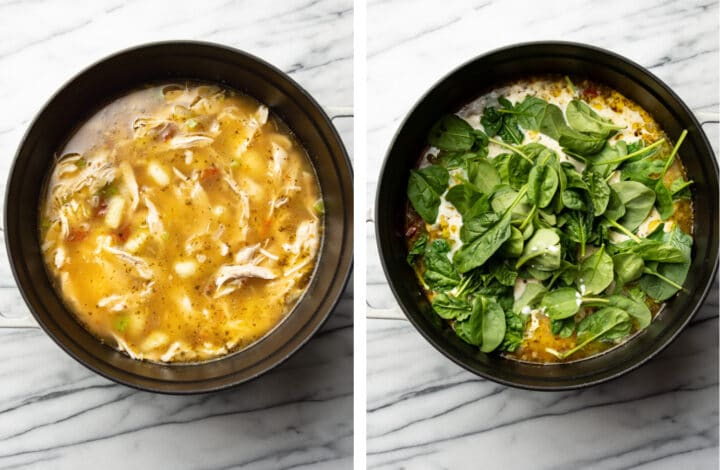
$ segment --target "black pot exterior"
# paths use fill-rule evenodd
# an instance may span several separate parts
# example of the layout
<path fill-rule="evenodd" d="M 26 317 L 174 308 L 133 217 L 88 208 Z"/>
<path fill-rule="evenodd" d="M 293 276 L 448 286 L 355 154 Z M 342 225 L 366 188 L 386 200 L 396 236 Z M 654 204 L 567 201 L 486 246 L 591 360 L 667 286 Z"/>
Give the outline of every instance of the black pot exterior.
<path fill-rule="evenodd" d="M 238 50 L 208 43 L 178 41 L 145 45 L 120 52 L 93 65 L 64 85 L 50 100 L 34 120 L 19 147 L 8 181 L 5 200 L 5 240 L 13 273 L 25 301 L 40 325 L 66 352 L 86 366 L 109 379 L 144 390 L 178 394 L 206 392 L 230 387 L 254 378 L 279 364 L 300 348 L 323 324 L 341 296 L 352 267 L 353 232 L 353 197 L 351 168 L 345 149 L 329 118 L 308 93 L 281 71 L 257 58 Z M 50 168 L 54 153 L 77 126 L 114 97 L 148 83 L 175 80 L 192 80 L 217 83 L 245 92 L 265 104 L 286 122 L 306 148 L 317 172 L 325 204 L 325 230 L 316 271 L 305 294 L 292 313 L 262 339 L 248 348 L 224 357 L 202 363 L 167 365 L 134 360 L 101 343 L 78 323 L 56 293 L 45 270 L 38 238 L 38 209 L 42 183 Z"/>
<path fill-rule="evenodd" d="M 585 45 L 561 42 L 524 43 L 496 50 L 472 60 L 444 77 L 422 97 L 401 125 L 388 151 L 381 174 L 376 201 L 376 233 L 381 260 L 392 291 L 409 320 L 432 345 L 456 363 L 479 376 L 510 386 L 536 390 L 560 390 L 580 388 L 610 380 L 638 367 L 664 349 L 692 319 L 710 289 L 718 263 L 718 167 L 712 150 L 698 122 L 685 104 L 661 81 L 642 67 L 614 53 Z M 674 297 L 647 329 L 624 344 L 604 354 L 585 360 L 555 365 L 538 365 L 509 360 L 495 354 L 486 354 L 463 342 L 434 312 L 421 291 L 412 268 L 404 261 L 407 251 L 403 228 L 406 197 L 406 182 L 424 147 L 429 129 L 441 115 L 455 111 L 494 86 L 540 74 L 566 74 L 590 79 L 608 85 L 638 103 L 656 119 L 674 142 L 684 128 L 688 130 L 688 135 L 680 151 L 689 179 L 693 180 L 695 220 L 692 264 L 686 284 L 690 289 Z"/>

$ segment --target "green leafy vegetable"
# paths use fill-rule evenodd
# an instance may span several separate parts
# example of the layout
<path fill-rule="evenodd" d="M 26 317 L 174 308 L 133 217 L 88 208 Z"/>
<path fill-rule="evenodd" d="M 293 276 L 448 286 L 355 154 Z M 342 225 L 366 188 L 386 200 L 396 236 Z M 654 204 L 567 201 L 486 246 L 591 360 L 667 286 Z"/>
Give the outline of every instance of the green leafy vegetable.
<path fill-rule="evenodd" d="M 424 220 L 429 223 L 434 223 L 437 219 L 439 207 L 441 203 L 441 196 L 447 188 L 449 183 L 449 174 L 446 168 L 436 165 L 431 165 L 418 170 L 411 170 L 407 191 L 408 197 L 413 207 Z"/>
<path fill-rule="evenodd" d="M 475 137 L 473 128 L 463 119 L 455 115 L 446 115 L 439 120 L 431 129 L 428 139 L 429 144 L 442 150 L 449 151 L 466 151 L 470 150 L 475 142 Z"/>
<path fill-rule="evenodd" d="M 428 233 L 421 233 L 416 239 L 408 253 L 406 259 L 407 263 L 412 265 L 417 257 L 422 256 L 425 252 L 428 239 Z"/>
<path fill-rule="evenodd" d="M 525 246 L 522 254 L 516 264 L 516 268 L 519 268 L 528 262 L 532 260 L 532 267 L 538 270 L 545 271 L 552 271 L 560 268 L 561 255 L 560 238 L 554 229 L 538 229 Z"/>
<path fill-rule="evenodd" d="M 506 327 L 505 318 L 505 313 L 498 303 L 492 298 L 484 298 L 484 305 L 482 323 L 482 343 L 480 347 L 481 351 L 487 353 L 491 352 L 500 346 L 505 336 Z"/>
<path fill-rule="evenodd" d="M 448 320 L 455 319 L 459 321 L 462 321 L 468 318 L 471 314 L 471 305 L 464 300 L 447 294 L 448 293 L 439 293 L 432 299 L 432 306 L 436 313 L 442 318 Z"/>
<path fill-rule="evenodd" d="M 558 175 L 554 168 L 548 165 L 535 165 L 530 172 L 528 182 L 528 200 L 539 208 L 543 208 L 549 205 L 557 190 L 559 183 Z"/>
<path fill-rule="evenodd" d="M 609 286 L 613 279 L 613 260 L 602 245 L 598 250 L 583 260 L 580 266 L 577 282 L 578 287 L 583 295 L 592 294 L 599 294 Z"/>
<path fill-rule="evenodd" d="M 655 192 L 643 184 L 632 181 L 622 181 L 617 183 L 612 184 L 611 187 L 617 194 L 625 209 L 625 214 L 617 222 L 629 230 L 634 231 L 646 219 L 653 207 L 655 200 Z"/>
<path fill-rule="evenodd" d="M 595 111 L 591 109 L 589 105 L 582 101 L 574 98 L 568 105 L 566 111 L 566 115 L 569 125 L 577 131 L 590 134 L 604 137 L 605 139 L 624 127 L 614 125 L 610 119 L 604 118 L 598 115 Z"/>
<path fill-rule="evenodd" d="M 574 316 L 579 310 L 582 303 L 582 296 L 574 288 L 566 287 L 548 293 L 542 298 L 541 306 L 545 307 L 546 314 L 553 320 L 560 320 Z"/>
<path fill-rule="evenodd" d="M 451 289 L 460 284 L 461 278 L 452 262 L 449 259 L 447 255 L 450 251 L 450 247 L 447 241 L 443 239 L 439 239 L 432 242 L 427 248 L 425 254 L 425 259 L 426 269 L 424 273 L 424 278 L 427 284 L 434 290 L 445 291 Z"/>

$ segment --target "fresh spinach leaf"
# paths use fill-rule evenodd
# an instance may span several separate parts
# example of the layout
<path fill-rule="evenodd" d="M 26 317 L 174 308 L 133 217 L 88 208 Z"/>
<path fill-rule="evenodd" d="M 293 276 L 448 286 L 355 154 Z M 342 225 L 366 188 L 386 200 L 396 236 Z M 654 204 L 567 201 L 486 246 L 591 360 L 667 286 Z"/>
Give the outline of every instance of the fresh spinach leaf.
<path fill-rule="evenodd" d="M 502 120 L 502 124 L 498 132 L 498 134 L 502 139 L 505 142 L 518 145 L 521 144 L 524 139 L 524 135 L 518 125 L 517 119 L 513 112 L 513 106 L 511 102 L 504 97 L 500 97 L 498 100 L 501 107 L 500 112 L 506 112 Z"/>
<path fill-rule="evenodd" d="M 487 106 L 484 110 L 480 121 L 483 126 L 486 135 L 490 137 L 497 135 L 502 127 L 503 123 L 503 114 L 499 113 L 494 106 Z"/>
<path fill-rule="evenodd" d="M 565 111 L 568 123 L 574 130 L 581 132 L 600 136 L 606 138 L 614 134 L 616 131 L 624 128 L 624 126 L 617 126 L 609 119 L 600 116 L 585 102 L 574 98 L 568 105 Z"/>
<path fill-rule="evenodd" d="M 572 336 L 575 331 L 576 325 L 575 319 L 571 317 L 561 320 L 551 320 L 551 330 L 552 334 L 561 338 L 568 338 Z"/>
<path fill-rule="evenodd" d="M 467 161 L 465 164 L 465 170 L 468 177 L 468 182 L 484 194 L 491 194 L 493 191 L 501 182 L 500 176 L 495 168 L 488 160 L 481 159 L 479 160 Z"/>
<path fill-rule="evenodd" d="M 532 168 L 532 164 L 527 160 L 523 158 L 517 153 L 512 153 L 508 160 L 507 169 L 507 180 L 513 189 L 518 190 L 528 182 L 528 177 Z"/>
<path fill-rule="evenodd" d="M 518 258 L 522 253 L 524 244 L 524 240 L 523 233 L 517 228 L 511 225 L 511 234 L 509 239 L 503 243 L 500 249 L 499 253 L 504 256 L 510 258 Z"/>
<path fill-rule="evenodd" d="M 596 340 L 609 342 L 616 341 L 625 337 L 629 334 L 632 328 L 632 320 L 628 313 L 616 307 L 607 307 L 601 309 L 586 317 L 578 324 L 577 330 L 578 344 L 573 348 L 567 351 L 560 353 L 556 353 L 556 356 L 563 359 L 568 357 L 585 347 L 591 342 Z"/>
<path fill-rule="evenodd" d="M 665 185 L 662 179 L 659 179 L 655 186 L 656 206 L 662 220 L 664 221 L 671 217 L 674 211 L 674 206 L 672 194 Z"/>
<path fill-rule="evenodd" d="M 639 285 L 642 290 L 648 295 L 657 301 L 664 301 L 676 294 L 679 290 L 678 286 L 682 286 L 685 282 L 690 266 L 693 240 L 691 236 L 685 233 L 676 226 L 669 234 L 664 232 L 658 235 L 663 242 L 676 246 L 682 251 L 686 261 L 679 263 L 662 263 L 646 265 L 645 274 L 640 278 Z"/>
<path fill-rule="evenodd" d="M 576 210 L 582 210 L 587 207 L 586 202 L 582 194 L 578 190 L 572 189 L 567 189 L 562 191 L 561 195 L 563 206 L 569 209 Z"/>
<path fill-rule="evenodd" d="M 492 212 L 486 212 L 477 216 L 464 218 L 463 225 L 460 230 L 460 237 L 464 244 L 471 242 L 492 228 L 501 219 L 498 215 Z"/>
<path fill-rule="evenodd" d="M 541 302 L 541 306 L 545 308 L 545 312 L 548 317 L 553 320 L 560 320 L 574 316 L 579 310 L 582 303 L 582 296 L 574 288 L 568 287 L 563 287 L 545 294 Z"/>
<path fill-rule="evenodd" d="M 531 308 L 533 308 L 542 298 L 547 291 L 543 284 L 536 282 L 526 282 L 524 290 L 518 299 L 514 301 L 512 309 L 515 314 L 527 314 Z"/>
<path fill-rule="evenodd" d="M 611 187 L 618 195 L 625 208 L 625 214 L 617 222 L 626 228 L 630 231 L 634 231 L 646 219 L 653 207 L 655 200 L 655 192 L 643 184 L 633 181 L 621 181 L 611 185 Z"/>
<path fill-rule="evenodd" d="M 568 239 L 580 245 L 580 252 L 581 256 L 585 256 L 585 248 L 591 236 L 592 226 L 592 218 L 589 213 L 578 211 L 569 211 L 566 216 L 566 224 L 563 233 Z"/>
<path fill-rule="evenodd" d="M 610 198 L 610 187 L 602 176 L 602 175 L 586 168 L 583 178 L 588 188 L 588 193 L 592 203 L 594 215 L 597 217 L 601 215 L 606 211 Z"/>
<path fill-rule="evenodd" d="M 476 138 L 472 127 L 463 119 L 455 115 L 445 115 L 432 126 L 429 134 L 428 141 L 430 145 L 446 151 L 468 151 L 472 148 Z"/>
<path fill-rule="evenodd" d="M 565 119 L 560 108 L 541 99 L 533 96 L 528 95 L 524 100 L 515 107 L 515 112 L 520 126 L 527 130 L 538 131 L 555 140 L 559 140 L 561 130 L 566 127 Z"/>
<path fill-rule="evenodd" d="M 506 332 L 505 313 L 498 303 L 492 298 L 486 298 L 484 302 L 482 325 L 482 343 L 480 347 L 481 352 L 489 353 L 498 348 L 503 341 Z"/>
<path fill-rule="evenodd" d="M 650 187 L 654 186 L 663 170 L 664 164 L 663 160 L 652 158 L 645 158 L 634 161 L 630 161 L 621 166 L 620 172 L 622 181 L 634 181 Z"/>
<path fill-rule="evenodd" d="M 558 141 L 560 145 L 567 153 L 576 154 L 585 157 L 596 154 L 601 151 L 606 142 L 606 138 L 602 136 L 586 134 L 577 131 L 569 127 L 562 129 L 560 137 Z"/>
<path fill-rule="evenodd" d="M 610 189 L 609 199 L 604 215 L 605 217 L 611 220 L 618 220 L 625 215 L 625 207 L 617 192 L 611 188 Z"/>
<path fill-rule="evenodd" d="M 650 310 L 644 302 L 638 302 L 637 300 L 621 295 L 610 295 L 608 299 L 610 306 L 619 308 L 626 312 L 635 319 L 638 329 L 643 329 L 650 325 L 652 318 Z"/>
<path fill-rule="evenodd" d="M 425 252 L 428 239 L 428 234 L 425 232 L 418 236 L 410 249 L 406 258 L 407 263 L 412 265 L 418 256 L 422 256 Z"/>
<path fill-rule="evenodd" d="M 579 324 L 577 331 L 579 341 L 584 342 L 589 340 L 596 340 L 608 342 L 613 342 L 625 337 L 630 333 L 632 326 L 632 322 L 628 313 L 620 308 L 614 307 L 605 307 L 584 318 Z"/>
<path fill-rule="evenodd" d="M 558 188 L 559 180 L 556 170 L 549 165 L 545 164 L 541 164 L 533 167 L 530 172 L 528 180 L 528 190 L 527 194 L 530 202 L 539 208 L 543 208 L 549 205 Z"/>
<path fill-rule="evenodd" d="M 446 168 L 436 165 L 431 165 L 418 170 L 411 170 L 407 191 L 408 197 L 413 207 L 424 220 L 429 223 L 435 223 L 438 215 L 438 210 L 441 203 L 441 196 L 447 188 L 449 183 L 449 174 Z"/>
<path fill-rule="evenodd" d="M 445 199 L 453 205 L 463 217 L 468 213 L 479 200 L 483 198 L 485 199 L 485 204 L 489 209 L 488 197 L 475 190 L 472 186 L 465 184 L 458 184 L 450 188 L 445 195 Z"/>
<path fill-rule="evenodd" d="M 695 183 L 692 181 L 687 181 L 682 177 L 678 177 L 671 183 L 670 190 L 672 197 L 673 201 L 676 201 L 684 199 L 690 199 L 691 197 L 690 186 Z"/>
<path fill-rule="evenodd" d="M 460 321 L 466 320 L 472 314 L 472 307 L 466 300 L 449 295 L 446 293 L 439 293 L 432 299 L 432 306 L 435 312 L 442 318 L 448 320 L 454 319 Z"/>
<path fill-rule="evenodd" d="M 629 252 L 624 253 L 620 253 L 612 257 L 616 280 L 616 292 L 618 291 L 618 287 L 621 287 L 630 282 L 632 282 L 638 279 L 642 276 L 645 265 L 644 261 L 639 255 Z"/>
<path fill-rule="evenodd" d="M 476 296 L 472 304 L 471 314 L 464 321 L 456 321 L 453 325 L 454 330 L 459 337 L 464 341 L 475 346 L 480 346 L 483 338 L 482 323 L 483 323 L 484 297 L 480 296 Z"/>
<path fill-rule="evenodd" d="M 502 344 L 500 345 L 500 349 L 504 351 L 513 352 L 517 350 L 517 349 L 523 342 L 526 318 L 516 314 L 511 310 L 504 308 L 506 329 Z"/>
<path fill-rule="evenodd" d="M 438 291 L 446 291 L 460 284 L 461 278 L 454 266 L 447 256 L 450 251 L 450 246 L 447 240 L 439 239 L 432 242 L 427 248 L 425 254 L 425 261 L 426 269 L 424 273 L 424 278 L 429 287 Z"/>
<path fill-rule="evenodd" d="M 519 268 L 529 261 L 533 261 L 531 268 L 543 271 L 550 272 L 559 268 L 561 263 L 561 257 L 560 238 L 555 230 L 542 228 L 536 231 L 532 237 L 527 243 L 524 248 L 521 256 L 516 263 L 516 268 Z"/>
<path fill-rule="evenodd" d="M 513 208 L 520 202 L 521 198 L 525 196 L 525 192 L 521 191 L 496 224 L 469 243 L 464 244 L 455 254 L 453 260 L 459 271 L 463 273 L 482 265 L 496 252 L 511 235 L 510 225 Z"/>
<path fill-rule="evenodd" d="M 606 143 L 600 152 L 593 156 L 588 157 L 587 161 L 594 171 L 606 178 L 620 165 L 621 159 L 628 154 L 626 143 L 622 140 L 617 142 L 614 146 L 607 142 Z"/>
<path fill-rule="evenodd" d="M 613 279 L 613 261 L 603 245 L 592 254 L 584 259 L 580 265 L 577 282 L 578 287 L 582 295 L 599 294 L 609 286 Z"/>
<path fill-rule="evenodd" d="M 517 271 L 511 266 L 506 262 L 501 263 L 497 263 L 493 264 L 490 268 L 490 272 L 501 285 L 508 286 L 514 286 L 516 280 L 518 275 Z"/>

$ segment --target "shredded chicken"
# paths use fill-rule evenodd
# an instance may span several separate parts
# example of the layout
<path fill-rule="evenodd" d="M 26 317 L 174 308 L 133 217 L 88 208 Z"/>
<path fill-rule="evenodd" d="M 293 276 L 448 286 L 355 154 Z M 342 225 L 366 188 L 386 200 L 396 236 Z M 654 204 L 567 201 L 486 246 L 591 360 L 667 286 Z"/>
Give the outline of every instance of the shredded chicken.
<path fill-rule="evenodd" d="M 251 261 L 255 254 L 258 250 L 260 246 L 260 243 L 248 246 L 242 249 L 237 252 L 234 259 L 237 264 L 243 264 L 251 262 Z"/>
<path fill-rule="evenodd" d="M 135 268 L 139 276 L 144 279 L 149 280 L 153 278 L 153 272 L 146 261 L 125 251 L 108 245 L 103 245 L 103 250 L 109 253 L 116 255 L 117 257 L 130 264 Z"/>
<path fill-rule="evenodd" d="M 221 267 L 218 272 L 218 275 L 215 281 L 216 287 L 219 287 L 229 280 L 233 279 L 248 278 L 275 279 L 278 276 L 270 269 L 252 264 L 244 264 L 242 265 L 229 265 Z"/>
<path fill-rule="evenodd" d="M 188 135 L 180 135 L 173 137 L 170 141 L 170 147 L 174 149 L 185 149 L 195 147 L 202 147 L 207 146 L 213 143 L 214 139 L 210 137 L 204 135 L 196 134 L 190 134 Z"/>
<path fill-rule="evenodd" d="M 161 220 L 157 209 L 155 205 L 146 197 L 144 197 L 144 202 L 148 210 L 147 218 L 146 218 L 149 230 L 156 237 L 162 237 L 165 232 L 163 224 Z"/>
<path fill-rule="evenodd" d="M 124 161 L 120 163 L 120 168 L 123 178 L 125 185 L 130 193 L 131 199 L 130 211 L 133 212 L 136 210 L 139 202 L 139 194 L 138 185 L 132 168 L 128 162 Z"/>

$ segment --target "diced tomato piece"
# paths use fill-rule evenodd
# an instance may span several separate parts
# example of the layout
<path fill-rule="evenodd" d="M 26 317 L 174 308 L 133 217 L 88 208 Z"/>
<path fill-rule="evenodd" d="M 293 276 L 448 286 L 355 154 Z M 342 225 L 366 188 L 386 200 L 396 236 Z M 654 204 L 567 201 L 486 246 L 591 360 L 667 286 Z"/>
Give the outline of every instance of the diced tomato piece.
<path fill-rule="evenodd" d="M 202 171 L 201 176 L 201 181 L 204 183 L 212 183 L 216 181 L 219 177 L 220 170 L 212 165 L 211 167 L 206 168 Z"/>
<path fill-rule="evenodd" d="M 86 238 L 87 234 L 88 234 L 87 230 L 76 228 L 72 228 L 69 232 L 66 238 L 66 241 L 70 242 L 81 241 Z"/>

